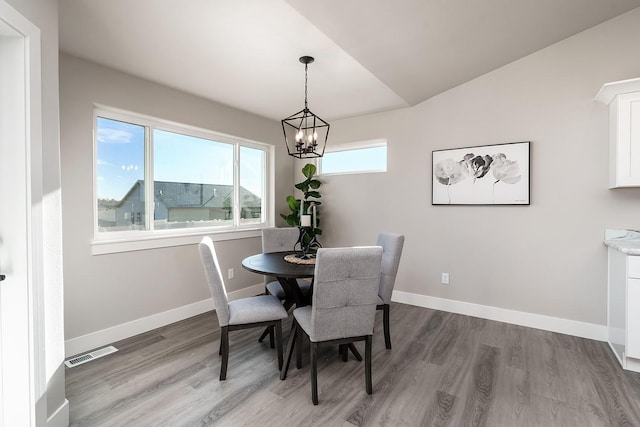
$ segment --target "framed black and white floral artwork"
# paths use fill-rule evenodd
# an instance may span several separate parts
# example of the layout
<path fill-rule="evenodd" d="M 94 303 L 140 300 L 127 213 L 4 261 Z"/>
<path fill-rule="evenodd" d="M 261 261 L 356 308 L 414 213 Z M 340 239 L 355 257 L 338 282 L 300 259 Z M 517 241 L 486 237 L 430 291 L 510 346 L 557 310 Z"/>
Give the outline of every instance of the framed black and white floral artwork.
<path fill-rule="evenodd" d="M 455 149 L 436 150 L 432 152 L 432 205 L 530 205 L 530 142 L 516 142 L 511 143 L 470 147 Z"/>

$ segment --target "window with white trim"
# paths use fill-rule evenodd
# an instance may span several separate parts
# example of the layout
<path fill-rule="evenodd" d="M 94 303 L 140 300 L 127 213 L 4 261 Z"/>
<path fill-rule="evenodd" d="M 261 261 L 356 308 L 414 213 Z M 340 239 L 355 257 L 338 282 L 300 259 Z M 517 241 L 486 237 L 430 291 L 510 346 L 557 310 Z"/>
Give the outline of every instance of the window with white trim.
<path fill-rule="evenodd" d="M 319 174 L 325 175 L 336 174 L 368 173 L 377 172 L 386 172 L 387 168 L 387 144 L 385 140 L 376 140 L 363 142 L 339 145 L 332 147 L 327 147 L 323 157 L 319 159 Z"/>
<path fill-rule="evenodd" d="M 259 143 L 140 115 L 99 108 L 95 110 L 95 240 L 118 238 L 124 240 L 156 235 L 179 235 L 189 229 L 203 229 L 207 232 L 226 231 L 266 225 L 268 216 L 266 211 L 268 190 L 267 169 L 270 145 Z"/>

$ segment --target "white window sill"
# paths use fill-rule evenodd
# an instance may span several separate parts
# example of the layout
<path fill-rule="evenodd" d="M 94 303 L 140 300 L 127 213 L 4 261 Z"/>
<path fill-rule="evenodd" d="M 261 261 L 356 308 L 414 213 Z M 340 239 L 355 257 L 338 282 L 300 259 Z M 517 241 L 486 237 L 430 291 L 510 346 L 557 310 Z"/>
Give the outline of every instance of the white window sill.
<path fill-rule="evenodd" d="M 196 244 L 200 242 L 203 236 L 210 236 L 214 242 L 219 241 L 232 240 L 259 237 L 261 236 L 261 228 L 252 228 L 248 229 L 239 229 L 219 231 L 205 230 L 199 230 L 195 232 L 188 233 L 160 235 L 161 234 L 143 236 L 139 238 L 103 239 L 91 241 L 91 251 L 92 255 L 102 255 L 115 253 L 145 250 Z"/>
<path fill-rule="evenodd" d="M 351 171 L 337 172 L 321 173 L 317 175 L 320 177 L 329 177 L 343 175 L 367 174 L 380 173 L 385 173 L 388 171 L 385 169 L 379 169 L 375 170 L 371 170 Z"/>

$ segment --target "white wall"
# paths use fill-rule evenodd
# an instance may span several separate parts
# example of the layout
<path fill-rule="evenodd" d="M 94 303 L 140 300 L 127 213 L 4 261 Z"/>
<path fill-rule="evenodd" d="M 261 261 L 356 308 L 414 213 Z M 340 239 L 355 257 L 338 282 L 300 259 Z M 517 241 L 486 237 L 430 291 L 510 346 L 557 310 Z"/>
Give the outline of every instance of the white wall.
<path fill-rule="evenodd" d="M 7 0 L 8 3 L 40 29 L 41 39 L 42 151 L 30 153 L 33 158 L 41 160 L 43 183 L 33 183 L 42 189 L 42 200 L 33 200 L 35 205 L 42 204 L 43 234 L 42 250 L 44 262 L 44 313 L 36 313 L 36 324 L 42 323 L 44 327 L 45 348 L 37 348 L 36 351 L 45 353 L 45 367 L 46 397 L 39 404 L 46 404 L 46 414 L 52 425 L 68 422 L 67 403 L 65 399 L 64 368 L 63 301 L 63 289 L 60 196 L 59 111 L 58 84 L 58 4 L 57 0 L 43 2 L 36 0 Z"/>
<path fill-rule="evenodd" d="M 210 298 L 196 245 L 192 245 L 92 256 L 90 246 L 93 235 L 92 161 L 93 145 L 92 136 L 94 103 L 105 105 L 275 145 L 276 213 L 286 210 L 285 196 L 292 190 L 292 161 L 286 154 L 286 149 L 281 141 L 279 123 L 224 106 L 61 53 L 60 63 L 61 142 L 65 271 L 65 326 L 66 338 L 73 341 L 75 350 L 91 345 L 102 345 L 101 337 L 112 337 L 154 323 L 143 320 L 155 317 L 174 321 L 185 313 L 193 313 L 184 307 L 201 309 L 204 305 L 198 303 Z M 228 290 L 236 291 L 248 286 L 262 283 L 262 277 L 243 270 L 240 263 L 243 258 L 261 251 L 260 237 L 219 242 L 217 246 L 223 271 L 233 266 L 236 276 L 227 282 Z"/>
<path fill-rule="evenodd" d="M 640 189 L 608 189 L 608 109 L 593 99 L 604 82 L 640 77 L 640 8 L 630 12 L 453 89 L 409 109 L 332 122 L 331 144 L 381 138 L 388 138 L 388 173 L 323 177 L 323 244 L 330 246 L 374 243 L 378 230 L 396 231 L 407 236 L 395 290 L 431 297 L 575 321 L 593 325 L 606 325 L 607 251 L 602 242 L 605 227 L 640 227 Z M 531 140 L 531 206 L 431 206 L 431 150 Z M 442 271 L 450 273 L 450 286 L 439 284 Z"/>
<path fill-rule="evenodd" d="M 639 227 L 640 189 L 607 190 L 607 108 L 592 99 L 603 83 L 640 76 L 640 8 L 432 98 L 413 108 L 332 122 L 330 144 L 381 138 L 388 138 L 389 170 L 384 174 L 325 177 L 323 188 L 323 245 L 332 246 L 373 243 L 379 230 L 402 232 L 408 236 L 395 289 L 406 293 L 598 325 L 606 324 L 606 252 L 602 240 L 605 227 Z M 139 79 L 63 54 L 60 59 L 61 143 L 65 272 L 66 338 L 73 339 L 201 301 L 209 297 L 194 246 L 189 246 L 97 256 L 90 256 L 92 229 L 92 137 L 92 103 L 104 104 L 277 145 L 276 215 L 287 210 L 284 200 L 297 173 L 284 152 L 277 123 Z M 532 140 L 531 207 L 451 207 L 430 205 L 431 150 Z M 229 284 L 233 290 L 260 282 L 259 277 L 243 271 L 239 264 L 243 256 L 260 251 L 259 238 L 222 243 L 223 268 L 234 267 L 238 275 Z M 452 283 L 446 287 L 439 284 L 441 271 L 450 273 Z"/>

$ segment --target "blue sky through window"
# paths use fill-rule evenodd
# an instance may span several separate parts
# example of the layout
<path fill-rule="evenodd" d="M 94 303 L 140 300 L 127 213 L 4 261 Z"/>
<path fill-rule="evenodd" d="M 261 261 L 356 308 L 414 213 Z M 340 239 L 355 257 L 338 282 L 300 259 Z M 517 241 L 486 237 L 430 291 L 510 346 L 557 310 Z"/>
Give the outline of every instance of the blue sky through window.
<path fill-rule="evenodd" d="M 233 145 L 161 130 L 154 130 L 154 180 L 158 181 L 228 185 L 233 185 Z"/>
<path fill-rule="evenodd" d="M 377 147 L 369 147 L 330 152 L 326 152 L 321 161 L 321 174 L 340 173 L 347 173 L 369 171 L 386 171 L 387 165 L 387 146 L 379 146 Z"/>
<path fill-rule="evenodd" d="M 159 181 L 233 185 L 233 144 L 221 142 L 155 129 L 154 134 L 154 180 Z M 97 117 L 97 199 L 108 199 L 121 200 L 136 182 L 144 179 L 145 126 L 99 117 Z M 263 198 L 264 151 L 242 146 L 241 151 L 241 185 L 259 197 Z"/>
<path fill-rule="evenodd" d="M 121 200 L 137 180 L 144 179 L 144 146 L 145 130 L 143 126 L 97 117 L 97 198 L 102 199 L 110 199 Z"/>

